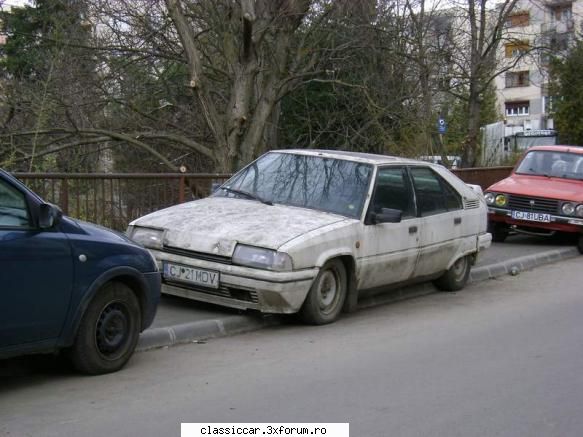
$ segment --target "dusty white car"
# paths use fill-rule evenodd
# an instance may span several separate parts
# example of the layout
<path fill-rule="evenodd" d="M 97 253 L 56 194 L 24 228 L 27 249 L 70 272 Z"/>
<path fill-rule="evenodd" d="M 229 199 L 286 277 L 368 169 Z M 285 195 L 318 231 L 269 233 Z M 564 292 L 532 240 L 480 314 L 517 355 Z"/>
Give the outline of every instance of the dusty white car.
<path fill-rule="evenodd" d="M 481 192 L 477 192 L 440 165 L 386 156 L 333 151 L 282 150 L 267 153 L 238 172 L 209 197 L 164 209 L 133 221 L 128 228 L 128 236 L 151 250 L 163 274 L 163 293 L 241 309 L 253 309 L 270 313 L 299 313 L 305 321 L 315 324 L 329 323 L 337 319 L 343 307 L 348 310 L 355 308 L 359 292 L 422 280 L 434 280 L 437 287 L 446 290 L 459 290 L 465 285 L 477 253 L 490 245 L 491 236 L 487 231 L 487 207 Z"/>

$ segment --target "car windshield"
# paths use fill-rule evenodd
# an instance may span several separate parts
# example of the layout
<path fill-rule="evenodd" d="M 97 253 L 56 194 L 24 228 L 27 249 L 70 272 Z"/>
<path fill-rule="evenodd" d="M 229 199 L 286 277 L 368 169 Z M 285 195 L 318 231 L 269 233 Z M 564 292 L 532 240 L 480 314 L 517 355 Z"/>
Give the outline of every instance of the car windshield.
<path fill-rule="evenodd" d="M 516 173 L 520 174 L 533 175 L 571 179 L 583 180 L 583 155 L 569 152 L 541 151 L 530 151 L 524 158 L 516 169 Z"/>
<path fill-rule="evenodd" d="M 271 152 L 263 156 L 236 174 L 216 192 L 214 196 L 246 198 L 258 200 L 268 204 L 274 203 L 308 208 L 342 215 L 354 218 L 359 218 L 364 204 L 373 168 L 368 164 L 345 160 L 299 154 Z"/>

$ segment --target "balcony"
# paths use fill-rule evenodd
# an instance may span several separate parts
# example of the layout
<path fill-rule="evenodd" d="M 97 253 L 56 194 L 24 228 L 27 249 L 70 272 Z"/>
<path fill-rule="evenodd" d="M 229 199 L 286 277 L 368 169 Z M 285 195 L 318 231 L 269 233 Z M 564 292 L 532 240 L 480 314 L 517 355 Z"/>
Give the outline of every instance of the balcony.
<path fill-rule="evenodd" d="M 569 20 L 558 21 L 554 21 L 541 24 L 541 33 L 545 34 L 550 33 L 566 33 L 573 32 L 575 28 L 575 24 L 573 19 L 567 19 Z"/>
<path fill-rule="evenodd" d="M 545 6 L 549 7 L 550 8 L 555 8 L 568 7 L 572 6 L 573 2 L 573 0 L 548 0 L 544 2 Z"/>

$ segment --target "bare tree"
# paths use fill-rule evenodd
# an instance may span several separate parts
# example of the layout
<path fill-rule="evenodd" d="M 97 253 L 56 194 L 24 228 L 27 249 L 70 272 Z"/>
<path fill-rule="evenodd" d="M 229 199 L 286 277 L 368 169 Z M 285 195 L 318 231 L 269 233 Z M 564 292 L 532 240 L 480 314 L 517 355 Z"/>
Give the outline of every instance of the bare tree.
<path fill-rule="evenodd" d="M 454 2 L 455 7 L 451 12 L 456 15 L 456 26 L 458 32 L 453 41 L 452 61 L 455 66 L 455 77 L 450 91 L 454 96 L 467 102 L 467 132 L 462 147 L 462 166 L 474 166 L 477 161 L 479 142 L 479 136 L 484 97 L 495 78 L 499 75 L 508 70 L 509 66 L 496 64 L 498 50 L 505 38 L 504 29 L 505 24 L 516 5 L 518 0 L 505 0 L 501 3 L 487 0 L 464 0 Z"/>

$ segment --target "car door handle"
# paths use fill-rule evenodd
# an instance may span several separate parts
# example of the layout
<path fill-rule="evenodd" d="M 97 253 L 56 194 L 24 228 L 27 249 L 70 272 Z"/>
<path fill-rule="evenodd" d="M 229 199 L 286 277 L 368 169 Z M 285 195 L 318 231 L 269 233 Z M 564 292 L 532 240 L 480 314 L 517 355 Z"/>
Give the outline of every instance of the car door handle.
<path fill-rule="evenodd" d="M 461 224 L 462 220 L 462 218 L 461 217 L 458 217 L 454 218 L 454 225 L 456 225 Z"/>
<path fill-rule="evenodd" d="M 410 227 L 409 228 L 409 234 L 412 234 L 417 233 L 418 229 L 417 226 L 412 226 Z"/>

